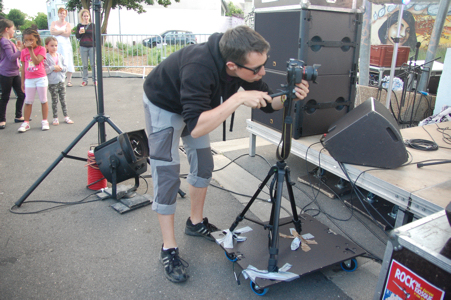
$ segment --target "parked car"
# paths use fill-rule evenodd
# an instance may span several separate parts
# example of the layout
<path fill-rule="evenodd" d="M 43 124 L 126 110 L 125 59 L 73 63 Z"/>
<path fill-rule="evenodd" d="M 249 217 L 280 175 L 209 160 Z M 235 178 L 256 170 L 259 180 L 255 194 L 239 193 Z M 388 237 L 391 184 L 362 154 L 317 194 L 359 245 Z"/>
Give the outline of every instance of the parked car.
<path fill-rule="evenodd" d="M 40 36 L 42 43 L 43 45 L 45 40 L 45 39 L 50 36 L 52 36 L 52 33 L 51 35 L 50 30 L 38 30 L 38 32 Z"/>
<path fill-rule="evenodd" d="M 168 45 L 184 45 L 195 44 L 197 43 L 197 39 L 193 33 L 189 31 L 179 30 L 169 30 L 160 34 L 160 35 L 145 39 L 141 42 L 144 46 L 152 48 L 159 44 L 164 43 Z"/>

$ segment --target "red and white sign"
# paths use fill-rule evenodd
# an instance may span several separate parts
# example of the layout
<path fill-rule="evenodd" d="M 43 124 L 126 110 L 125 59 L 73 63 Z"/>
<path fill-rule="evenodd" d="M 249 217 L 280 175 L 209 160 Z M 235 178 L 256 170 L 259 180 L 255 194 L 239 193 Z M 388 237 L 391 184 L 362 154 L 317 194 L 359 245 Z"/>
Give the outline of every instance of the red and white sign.
<path fill-rule="evenodd" d="M 387 281 L 383 298 L 388 300 L 401 299 L 436 300 L 442 300 L 445 295 L 444 291 L 431 284 L 423 278 L 419 276 L 415 273 L 395 260 L 392 260 Z"/>

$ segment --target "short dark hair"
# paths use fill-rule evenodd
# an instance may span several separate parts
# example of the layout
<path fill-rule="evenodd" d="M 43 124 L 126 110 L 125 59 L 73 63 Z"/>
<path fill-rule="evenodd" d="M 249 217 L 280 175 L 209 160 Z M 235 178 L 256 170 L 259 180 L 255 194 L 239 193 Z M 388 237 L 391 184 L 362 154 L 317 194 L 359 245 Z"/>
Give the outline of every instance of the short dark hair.
<path fill-rule="evenodd" d="M 269 51 L 270 45 L 259 33 L 245 25 L 241 25 L 226 31 L 221 38 L 219 44 L 220 52 L 226 64 L 229 61 L 238 63 L 243 65 L 247 63 L 247 55 L 251 52 L 257 52 L 261 54 Z"/>
<path fill-rule="evenodd" d="M 38 32 L 34 29 L 30 27 L 31 28 L 26 28 L 22 33 L 22 39 L 24 39 L 25 35 L 34 35 L 37 40 L 37 45 L 42 46 L 42 44 L 40 36 Z"/>

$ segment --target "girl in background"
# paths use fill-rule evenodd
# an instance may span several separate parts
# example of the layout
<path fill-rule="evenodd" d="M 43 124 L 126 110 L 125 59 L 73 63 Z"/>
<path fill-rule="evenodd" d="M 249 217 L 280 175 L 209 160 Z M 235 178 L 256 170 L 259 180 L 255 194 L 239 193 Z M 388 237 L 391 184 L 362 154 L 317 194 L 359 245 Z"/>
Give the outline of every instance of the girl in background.
<path fill-rule="evenodd" d="M 47 90 L 48 82 L 43 61 L 46 56 L 46 52 L 45 48 L 41 46 L 41 40 L 37 31 L 30 28 L 28 28 L 23 31 L 23 44 L 24 48 L 21 52 L 20 59 L 22 63 L 22 67 L 21 71 L 22 77 L 22 89 L 25 90 L 26 97 L 25 97 L 24 120 L 18 131 L 22 133 L 27 131 L 31 128 L 29 123 L 36 91 L 38 92 L 39 97 L 42 107 L 42 130 L 49 130 L 49 123 L 47 119 L 48 115 Z"/>
<path fill-rule="evenodd" d="M 11 88 L 14 89 L 17 96 L 15 114 L 15 123 L 23 122 L 22 111 L 25 95 L 21 87 L 21 80 L 19 74 L 19 60 L 22 48 L 22 43 L 17 40 L 18 50 L 15 45 L 10 39 L 14 37 L 15 29 L 14 23 L 10 20 L 6 19 L 0 19 L 0 26 L 0 84 L 2 90 L 0 104 L 0 129 L 4 129 L 6 126 L 6 109 L 10 98 Z"/>
<path fill-rule="evenodd" d="M 65 19 L 67 16 L 67 10 L 62 7 L 58 9 L 58 20 L 52 22 L 50 29 L 51 34 L 55 36 L 58 42 L 58 52 L 65 58 L 68 68 L 66 75 L 67 77 L 67 86 L 71 87 L 72 85 L 71 81 L 72 73 L 76 70 L 74 69 L 73 54 L 72 45 L 70 40 L 71 30 L 72 29 L 70 23 L 65 21 Z"/>
<path fill-rule="evenodd" d="M 59 125 L 58 112 L 57 106 L 58 104 L 58 97 L 61 104 L 61 106 L 65 119 L 64 119 L 67 124 L 72 124 L 74 123 L 69 117 L 67 112 L 66 99 L 65 74 L 67 70 L 67 66 L 65 62 L 65 58 L 61 54 L 57 52 L 58 48 L 58 40 L 54 37 L 47 37 L 45 41 L 45 47 L 47 51 L 46 58 L 44 62 L 45 70 L 48 77 L 48 81 L 49 83 L 48 88 L 50 92 L 52 100 L 53 120 L 53 125 Z"/>
<path fill-rule="evenodd" d="M 77 39 L 80 41 L 80 52 L 82 61 L 83 71 L 82 75 L 83 79 L 81 86 L 85 86 L 88 85 L 88 55 L 90 61 L 92 72 L 92 77 L 94 85 L 97 85 L 96 78 L 95 66 L 94 51 L 95 44 L 94 35 L 94 27 L 91 21 L 89 10 L 85 9 L 82 9 L 79 14 L 79 18 L 83 21 L 77 25 L 76 34 Z"/>

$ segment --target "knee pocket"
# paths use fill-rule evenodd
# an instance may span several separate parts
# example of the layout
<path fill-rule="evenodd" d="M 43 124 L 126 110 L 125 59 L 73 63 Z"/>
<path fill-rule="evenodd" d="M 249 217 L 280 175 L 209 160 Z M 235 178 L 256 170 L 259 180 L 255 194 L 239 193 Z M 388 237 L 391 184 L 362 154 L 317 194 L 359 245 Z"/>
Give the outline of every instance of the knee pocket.
<path fill-rule="evenodd" d="M 173 136 L 174 132 L 174 127 L 170 127 L 154 133 L 149 134 L 148 138 L 149 142 L 149 157 L 152 159 L 171 162 L 172 160 L 172 152 L 171 154 Z"/>

